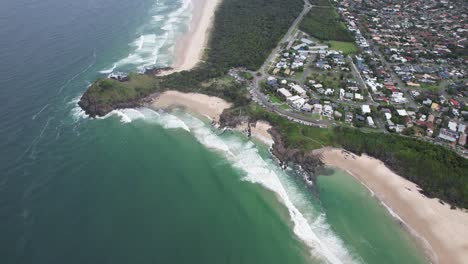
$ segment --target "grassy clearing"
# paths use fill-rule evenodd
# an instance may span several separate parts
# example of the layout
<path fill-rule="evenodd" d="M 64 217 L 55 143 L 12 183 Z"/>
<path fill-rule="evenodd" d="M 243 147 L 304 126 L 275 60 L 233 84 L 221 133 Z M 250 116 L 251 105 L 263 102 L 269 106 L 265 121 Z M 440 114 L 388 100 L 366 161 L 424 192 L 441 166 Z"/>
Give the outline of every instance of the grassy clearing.
<path fill-rule="evenodd" d="M 349 42 L 353 41 L 353 38 L 351 34 L 344 24 L 339 16 L 333 7 L 314 7 L 304 18 L 298 28 L 303 31 L 312 36 L 318 39 L 325 41 L 332 41 L 330 40 Z"/>
<path fill-rule="evenodd" d="M 355 43 L 353 42 L 334 41 L 328 41 L 327 44 L 330 45 L 330 49 L 342 51 L 345 55 L 351 55 L 357 53 L 358 49 Z"/>
<path fill-rule="evenodd" d="M 338 89 L 341 85 L 341 77 L 342 73 L 339 71 L 319 71 L 321 72 L 316 72 L 312 73 L 309 77 L 314 80 L 320 82 L 318 83 L 322 83 L 325 88 L 329 88 Z"/>
<path fill-rule="evenodd" d="M 270 93 L 269 97 L 272 103 L 282 104 L 284 101 L 279 98 L 278 96 L 271 94 Z"/>
<path fill-rule="evenodd" d="M 298 123 L 289 121 L 285 118 L 269 112 L 258 106 L 254 105 L 248 109 L 250 115 L 255 118 L 265 120 L 269 122 L 283 135 L 283 139 L 287 145 L 304 151 L 308 151 L 321 148 L 325 146 L 333 146 L 333 133 L 331 129 L 324 129 L 302 125 Z"/>
<path fill-rule="evenodd" d="M 429 84 L 421 83 L 421 88 L 427 90 L 431 91 L 432 92 L 440 92 L 441 90 L 441 89 L 440 85 L 436 84 L 433 85 Z"/>

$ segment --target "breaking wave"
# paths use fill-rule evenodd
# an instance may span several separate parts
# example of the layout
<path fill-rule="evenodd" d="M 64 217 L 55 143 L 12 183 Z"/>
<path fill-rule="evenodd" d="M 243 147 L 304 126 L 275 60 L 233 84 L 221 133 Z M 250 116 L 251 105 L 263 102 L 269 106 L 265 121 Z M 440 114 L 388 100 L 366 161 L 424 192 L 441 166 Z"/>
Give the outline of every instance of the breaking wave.
<path fill-rule="evenodd" d="M 151 68 L 157 66 L 170 66 L 172 59 L 172 55 L 177 38 L 182 34 L 182 32 L 187 30 L 191 17 L 192 5 L 191 0 L 179 0 L 175 2 L 167 0 L 161 0 L 156 2 L 150 12 L 150 19 L 141 30 L 142 34 L 135 39 L 130 45 L 131 46 L 130 53 L 125 57 L 116 62 L 110 67 L 99 72 L 107 75 L 115 71 L 121 71 L 126 72 L 134 70 L 143 71 L 147 68 Z"/>
<path fill-rule="evenodd" d="M 137 109 L 115 110 L 107 116 L 115 115 L 119 117 L 122 123 L 130 123 L 136 120 L 141 120 L 152 123 L 157 123 L 168 129 L 183 129 L 194 135 L 197 140 L 206 147 L 221 154 L 238 169 L 244 173 L 243 180 L 258 184 L 274 192 L 287 209 L 294 225 L 293 231 L 311 250 L 311 255 L 326 262 L 336 264 L 355 263 L 360 262 L 346 248 L 343 241 L 335 235 L 326 221 L 325 215 L 317 210 L 311 202 L 307 199 L 306 194 L 295 186 L 288 175 L 283 171 L 270 159 L 266 159 L 261 156 L 255 144 L 234 134 L 220 134 L 219 130 L 187 113 L 174 114 L 159 112 L 144 108 Z"/>

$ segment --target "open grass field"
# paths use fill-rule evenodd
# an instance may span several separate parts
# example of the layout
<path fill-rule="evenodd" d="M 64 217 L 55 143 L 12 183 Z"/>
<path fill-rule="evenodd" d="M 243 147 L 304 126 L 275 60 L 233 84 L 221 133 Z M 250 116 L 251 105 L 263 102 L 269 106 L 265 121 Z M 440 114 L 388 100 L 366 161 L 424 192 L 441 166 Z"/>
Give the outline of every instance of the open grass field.
<path fill-rule="evenodd" d="M 328 44 L 332 50 L 337 50 L 341 51 L 346 55 L 352 55 L 356 53 L 357 53 L 358 49 L 355 43 L 354 42 L 334 41 L 329 41 L 325 43 Z"/>

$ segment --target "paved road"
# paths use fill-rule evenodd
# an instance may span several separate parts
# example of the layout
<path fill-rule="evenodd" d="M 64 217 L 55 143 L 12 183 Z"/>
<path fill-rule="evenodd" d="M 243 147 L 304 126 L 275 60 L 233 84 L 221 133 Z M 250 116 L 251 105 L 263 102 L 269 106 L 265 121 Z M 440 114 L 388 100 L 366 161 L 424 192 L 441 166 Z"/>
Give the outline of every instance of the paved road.
<path fill-rule="evenodd" d="M 328 122 L 323 120 L 317 120 L 311 117 L 304 116 L 303 114 L 290 110 L 283 109 L 272 103 L 268 97 L 260 91 L 260 82 L 264 80 L 270 65 L 273 62 L 277 55 L 281 50 L 281 45 L 286 42 L 289 42 L 293 38 L 295 30 L 304 17 L 310 10 L 313 7 L 308 0 L 304 0 L 304 9 L 295 20 L 275 49 L 273 50 L 264 63 L 257 72 L 251 72 L 254 76 L 252 83 L 249 87 L 249 91 L 252 96 L 252 99 L 268 110 L 287 118 L 292 121 L 307 125 L 324 128 L 328 127 Z"/>

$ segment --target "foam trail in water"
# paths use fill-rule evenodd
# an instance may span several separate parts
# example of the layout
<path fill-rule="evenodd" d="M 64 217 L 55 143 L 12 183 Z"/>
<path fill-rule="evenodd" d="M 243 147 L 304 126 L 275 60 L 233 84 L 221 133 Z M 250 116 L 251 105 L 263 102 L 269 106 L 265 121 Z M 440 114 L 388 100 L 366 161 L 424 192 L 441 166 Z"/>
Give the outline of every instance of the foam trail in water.
<path fill-rule="evenodd" d="M 167 56 L 169 52 L 172 55 L 176 40 L 180 36 L 182 28 L 188 26 L 191 16 L 192 4 L 190 0 L 181 0 L 174 8 L 174 2 L 162 1 L 157 1 L 150 11 L 151 19 L 143 28 L 140 35 L 129 45 L 132 46 L 131 51 L 127 56 L 114 63 L 110 68 L 99 71 L 103 74 L 109 74 L 113 72 L 117 69 L 120 71 L 126 71 L 137 70 L 141 72 L 147 68 L 151 68 L 157 66 L 169 66 L 173 56 Z"/>
<path fill-rule="evenodd" d="M 104 119 L 108 118 L 112 116 L 117 116 L 122 123 L 126 124 L 131 123 L 136 120 L 143 120 L 150 123 L 156 123 L 162 126 L 167 129 L 182 129 L 190 132 L 189 127 L 180 119 L 176 116 L 171 114 L 165 113 L 159 113 L 151 109 L 147 108 L 139 108 L 135 109 L 120 109 L 111 111 L 111 112 L 103 117 L 99 117 L 96 119 Z"/>
<path fill-rule="evenodd" d="M 157 123 L 167 129 L 182 129 L 192 133 L 198 141 L 208 148 L 219 152 L 237 168 L 246 173 L 245 180 L 262 185 L 276 194 L 281 202 L 285 205 L 294 224 L 293 232 L 311 248 L 311 256 L 321 258 L 328 263 L 339 264 L 357 263 L 361 262 L 351 255 L 340 238 L 335 235 L 326 221 L 325 214 L 316 211 L 301 191 L 296 188 L 292 183 L 287 181 L 288 176 L 269 160 L 262 159 L 254 143 L 250 141 L 245 142 L 236 136 L 231 136 L 227 138 L 219 136 L 209 125 L 187 113 L 175 115 L 164 112 L 160 113 L 147 108 L 139 108 L 137 109 L 129 109 L 115 110 L 100 119 L 104 119 L 113 116 L 119 117 L 122 123 L 128 124 L 136 120 L 140 120 L 151 123 Z"/>
<path fill-rule="evenodd" d="M 40 109 L 37 113 L 32 116 L 32 120 L 35 120 L 37 116 L 41 114 L 50 104 L 46 104 L 45 106 Z"/>
<path fill-rule="evenodd" d="M 92 55 L 93 59 L 92 61 L 88 66 L 68 80 L 60 87 L 57 93 L 57 95 L 61 93 L 66 86 L 67 86 L 73 81 L 81 75 L 88 71 L 89 69 L 95 65 L 96 61 L 96 52 L 97 51 L 93 50 L 93 54 Z"/>
<path fill-rule="evenodd" d="M 296 206 L 293 202 L 288 191 L 280 180 L 279 174 L 283 173 L 272 164 L 264 160 L 253 143 L 249 141 L 245 142 L 236 137 L 231 137 L 227 139 L 222 138 L 212 131 L 212 129 L 200 120 L 188 114 L 184 114 L 180 119 L 186 123 L 199 142 L 209 148 L 220 152 L 238 168 L 246 173 L 245 180 L 259 184 L 276 193 L 281 201 L 287 208 L 294 225 L 294 233 L 310 247 L 314 256 L 318 256 L 330 263 L 336 264 L 356 262 L 344 246 L 343 242 L 335 235 L 326 224 L 323 217 L 318 217 L 315 222 L 309 222 L 300 210 Z"/>

